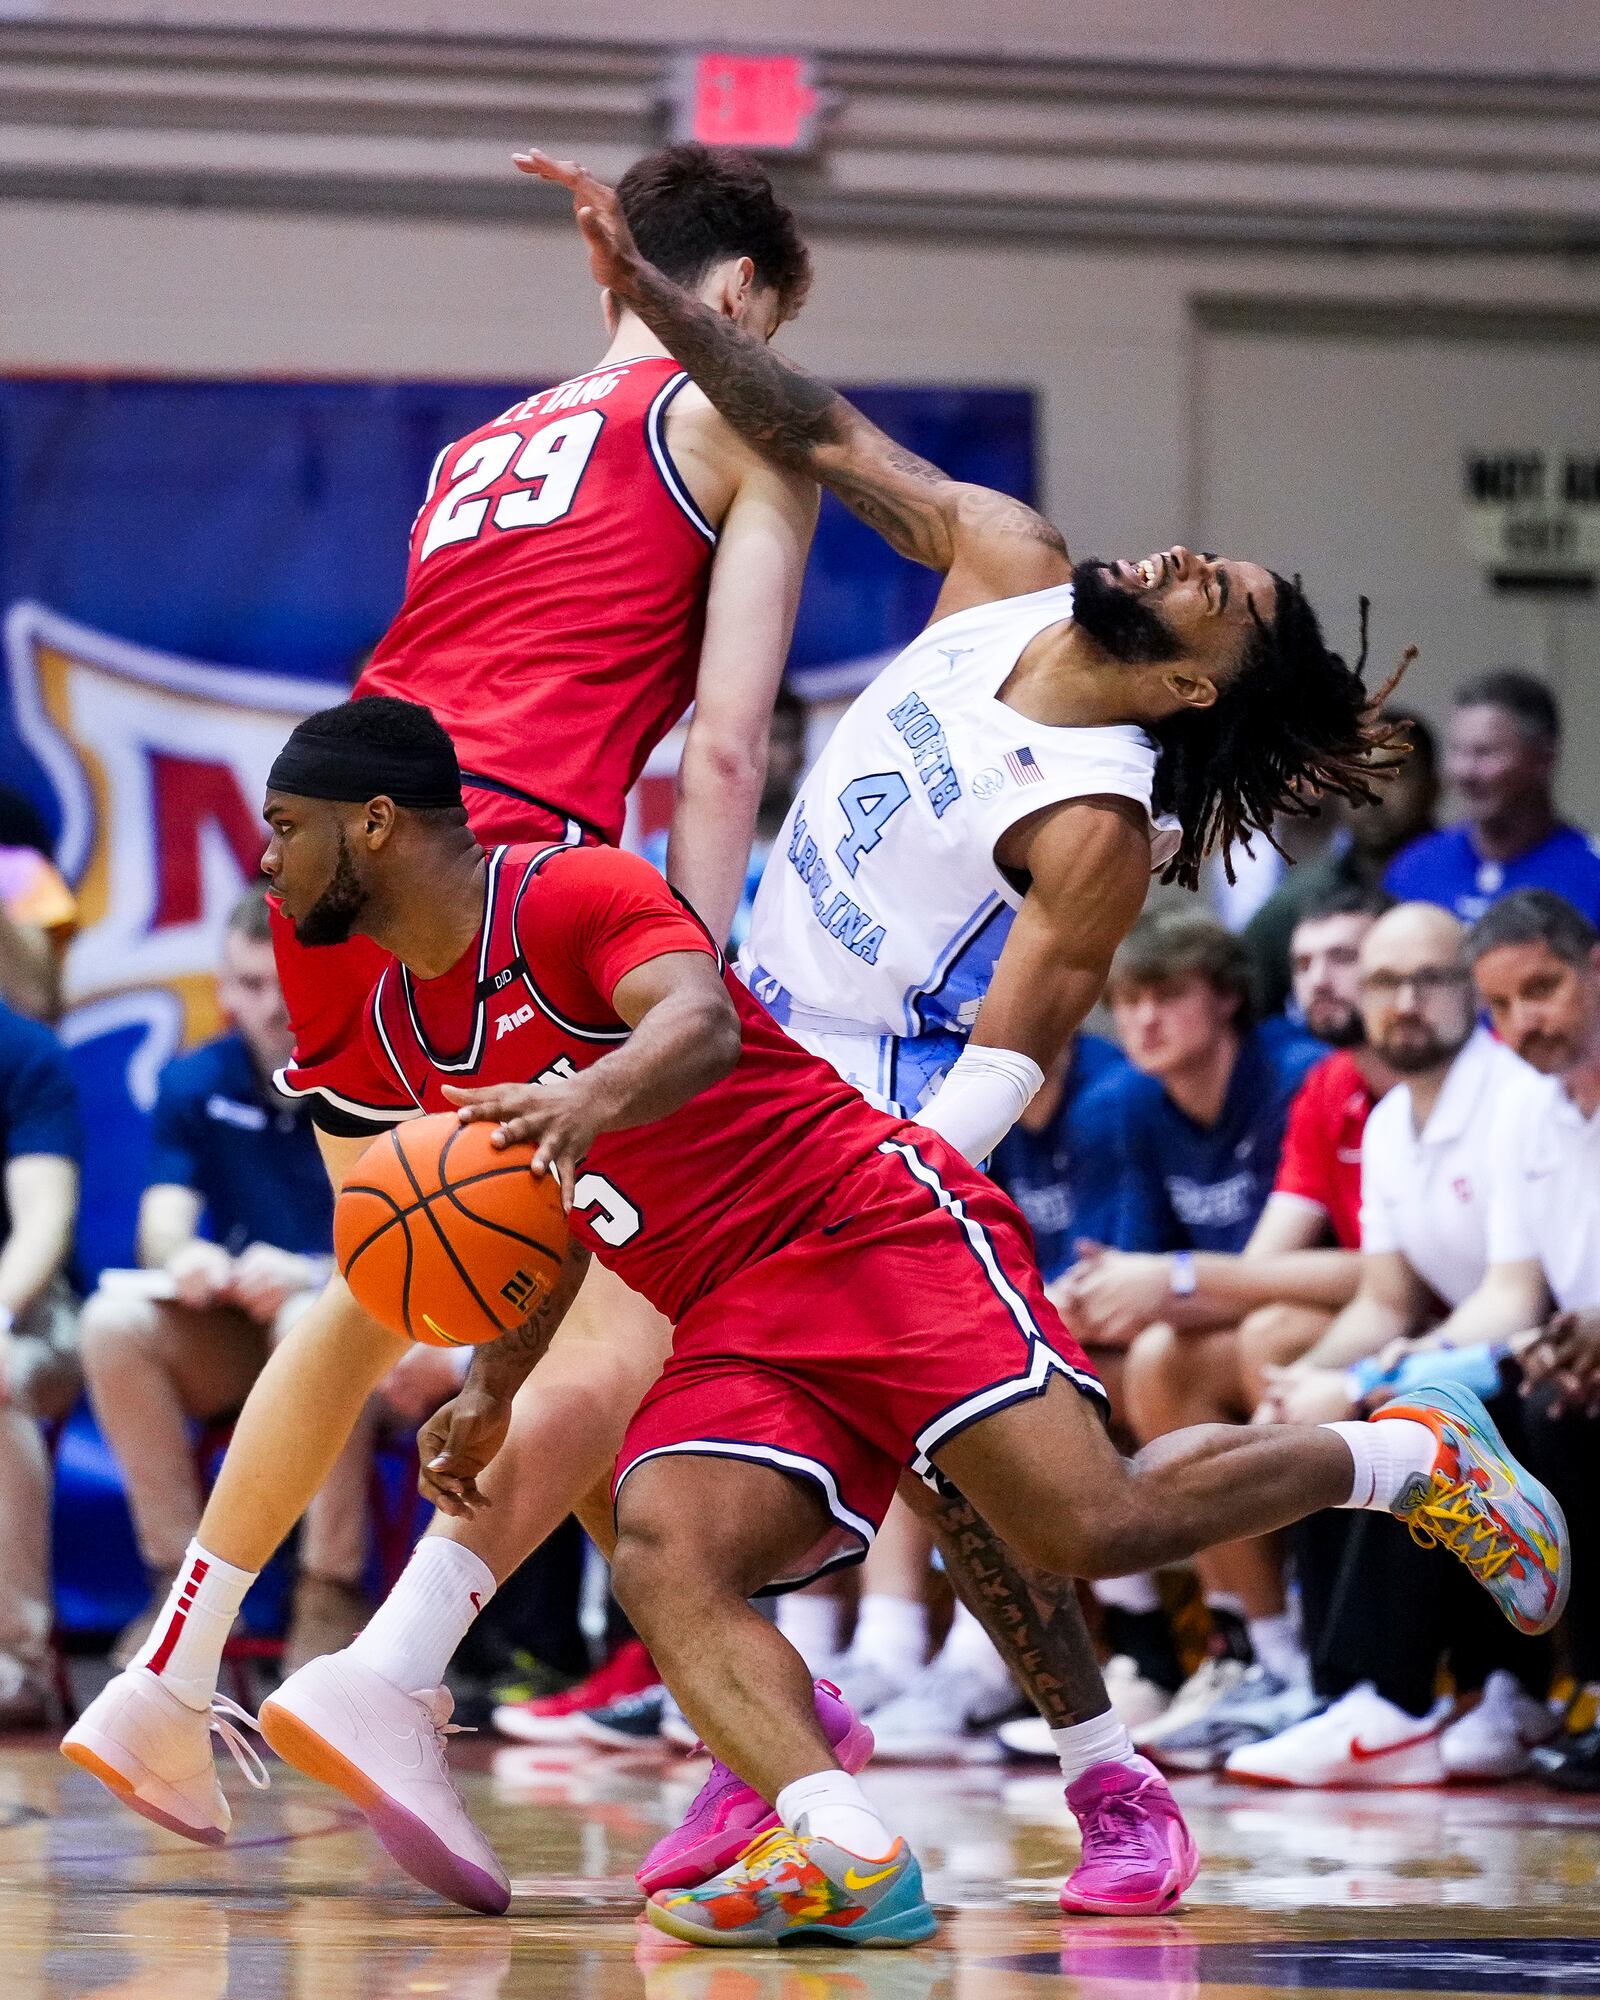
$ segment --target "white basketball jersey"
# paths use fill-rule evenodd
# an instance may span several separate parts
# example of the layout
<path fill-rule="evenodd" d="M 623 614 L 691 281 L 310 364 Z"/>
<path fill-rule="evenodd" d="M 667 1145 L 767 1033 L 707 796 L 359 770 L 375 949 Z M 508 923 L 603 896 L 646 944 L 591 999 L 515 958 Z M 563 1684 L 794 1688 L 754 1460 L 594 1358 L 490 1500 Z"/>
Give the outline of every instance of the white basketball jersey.
<path fill-rule="evenodd" d="M 1070 618 L 1074 594 L 1069 584 L 960 611 L 931 625 L 852 704 L 804 781 L 763 873 L 741 962 L 751 989 L 783 1021 L 816 1017 L 904 1036 L 969 1032 L 1021 897 L 995 864 L 995 846 L 1010 826 L 1054 802 L 1094 795 L 1126 796 L 1150 815 L 1157 749 L 1138 726 L 1049 727 L 1031 720 L 996 698 L 1022 652 L 1039 633 Z M 1152 866 L 1164 866 L 1181 837 L 1174 820 L 1152 824 Z"/>

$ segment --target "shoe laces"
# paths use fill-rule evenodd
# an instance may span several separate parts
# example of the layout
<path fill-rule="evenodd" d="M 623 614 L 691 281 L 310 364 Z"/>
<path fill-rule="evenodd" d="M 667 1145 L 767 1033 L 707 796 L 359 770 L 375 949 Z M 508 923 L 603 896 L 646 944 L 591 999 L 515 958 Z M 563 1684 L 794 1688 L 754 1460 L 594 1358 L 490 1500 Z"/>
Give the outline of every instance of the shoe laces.
<path fill-rule="evenodd" d="M 1458 1558 L 1478 1581 L 1491 1582 L 1517 1555 L 1516 1541 L 1497 1522 L 1478 1487 L 1469 1478 L 1454 1479 L 1436 1469 L 1422 1495 L 1404 1516 L 1411 1538 L 1422 1547 L 1440 1546 Z"/>
<path fill-rule="evenodd" d="M 781 1860 L 799 1863 L 802 1858 L 797 1838 L 789 1828 L 779 1825 L 757 1836 L 738 1856 L 734 1866 L 746 1875 L 755 1875 L 764 1871 L 769 1864 Z"/>
<path fill-rule="evenodd" d="M 473 1726 L 455 1724 L 451 1718 L 454 1705 L 453 1698 L 446 1688 L 437 1688 L 410 1691 L 410 1697 L 423 1708 L 433 1726 L 438 1745 L 443 1749 L 447 1738 L 456 1734 L 478 1733 Z"/>
<path fill-rule="evenodd" d="M 226 1696 L 215 1694 L 210 1704 L 209 1728 L 224 1744 L 251 1787 L 258 1790 L 270 1789 L 271 1780 L 261 1757 L 237 1725 L 241 1723 L 260 1734 L 260 1725 L 256 1717 Z"/>
<path fill-rule="evenodd" d="M 1145 1777 L 1134 1791 L 1106 1791 L 1096 1802 L 1093 1810 L 1087 1817 L 1084 1845 L 1087 1860 L 1091 1837 L 1095 1859 L 1142 1859 L 1145 1852 L 1145 1835 L 1150 1812 L 1143 1799 L 1151 1781 Z"/>

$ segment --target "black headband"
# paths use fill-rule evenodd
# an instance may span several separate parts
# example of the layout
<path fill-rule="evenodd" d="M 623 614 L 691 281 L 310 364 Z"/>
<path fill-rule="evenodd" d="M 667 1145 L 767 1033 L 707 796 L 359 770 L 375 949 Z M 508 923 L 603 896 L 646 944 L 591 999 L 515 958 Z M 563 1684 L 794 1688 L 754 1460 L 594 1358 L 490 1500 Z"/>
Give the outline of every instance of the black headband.
<path fill-rule="evenodd" d="M 341 738 L 319 737 L 298 730 L 291 736 L 270 768 L 267 790 L 296 796 L 342 802 L 359 802 L 385 795 L 398 806 L 418 810 L 462 805 L 460 772 L 456 756 L 447 742 L 436 749 L 382 747 Z"/>

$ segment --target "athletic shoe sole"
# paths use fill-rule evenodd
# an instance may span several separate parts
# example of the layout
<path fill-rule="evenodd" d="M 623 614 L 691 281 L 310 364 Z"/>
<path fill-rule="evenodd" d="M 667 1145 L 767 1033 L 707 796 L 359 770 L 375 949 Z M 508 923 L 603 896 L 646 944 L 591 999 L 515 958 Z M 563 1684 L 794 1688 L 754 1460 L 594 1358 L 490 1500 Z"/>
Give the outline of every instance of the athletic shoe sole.
<path fill-rule="evenodd" d="M 342 1794 L 360 1809 L 383 1847 L 406 1873 L 446 1899 L 489 1915 L 503 1915 L 509 1904 L 509 1891 L 481 1870 L 456 1855 L 424 1821 L 397 1803 L 369 1776 L 319 1734 L 308 1722 L 269 1698 L 260 1711 L 260 1730 L 271 1748 L 290 1766 Z"/>
<path fill-rule="evenodd" d="M 119 1756 L 131 1762 L 122 1746 L 92 1730 L 85 1730 L 80 1722 L 60 1746 L 62 1756 L 98 1780 L 130 1809 L 158 1826 L 193 1842 L 215 1848 L 223 1846 L 227 1837 L 225 1830 L 209 1827 L 200 1829 L 166 1812 L 139 1795 L 134 1786 L 141 1782 L 168 1788 L 143 1766 L 136 1773 L 126 1773 L 112 1760 Z"/>

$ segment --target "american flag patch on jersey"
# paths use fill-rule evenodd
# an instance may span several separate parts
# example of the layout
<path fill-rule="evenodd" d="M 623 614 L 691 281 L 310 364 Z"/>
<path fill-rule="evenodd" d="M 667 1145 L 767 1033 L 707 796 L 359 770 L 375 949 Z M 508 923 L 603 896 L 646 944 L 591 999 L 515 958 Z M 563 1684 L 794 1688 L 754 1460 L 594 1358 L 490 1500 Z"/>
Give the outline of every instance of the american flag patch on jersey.
<path fill-rule="evenodd" d="M 1018 750 L 1005 753 L 1004 761 L 1013 779 L 1020 784 L 1043 782 L 1043 773 L 1031 748 L 1025 746 Z"/>

